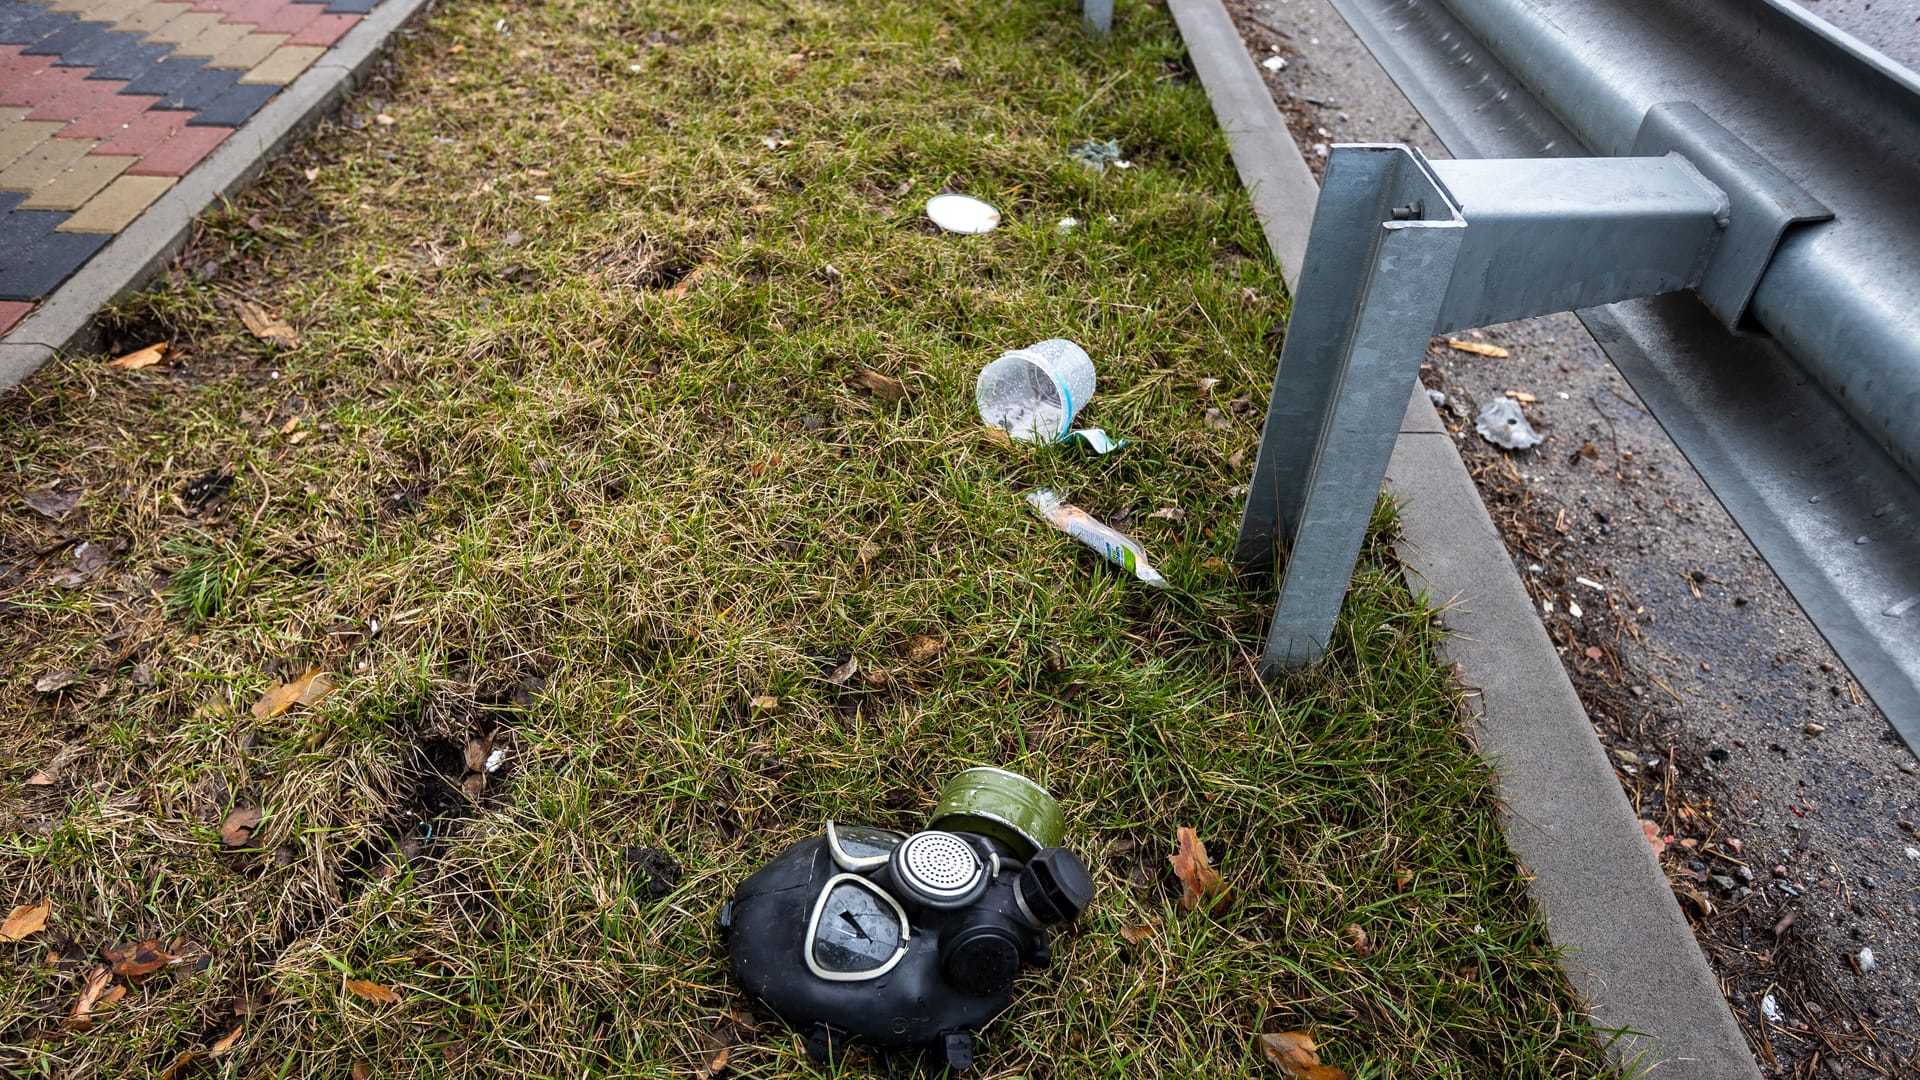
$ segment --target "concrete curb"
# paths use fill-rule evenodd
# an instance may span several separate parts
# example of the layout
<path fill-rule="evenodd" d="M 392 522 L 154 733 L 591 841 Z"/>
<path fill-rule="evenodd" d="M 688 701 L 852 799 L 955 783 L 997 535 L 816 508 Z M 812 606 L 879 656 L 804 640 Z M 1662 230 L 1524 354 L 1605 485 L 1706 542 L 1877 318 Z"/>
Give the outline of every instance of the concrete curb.
<path fill-rule="evenodd" d="M 1531 875 L 1528 891 L 1546 919 L 1550 938 L 1563 952 L 1562 965 L 1599 1028 L 1626 1032 L 1607 1048 L 1614 1063 L 1649 1075 L 1721 1080 L 1759 1080 L 1759 1069 L 1598 741 L 1588 718 L 1450 436 L 1416 386 L 1388 471 L 1387 490 L 1402 503 L 1399 550 L 1410 586 L 1444 609 L 1441 616 L 1449 632 L 1442 647 L 1469 692 L 1479 749 L 1496 766 L 1508 844 Z M 1290 289 L 1300 265 L 1318 190 L 1221 0 L 1168 0 Z"/>
<path fill-rule="evenodd" d="M 182 248 L 197 216 L 215 201 L 231 195 L 259 174 L 271 156 L 330 111 L 359 81 L 394 31 L 431 0 L 385 0 L 294 82 L 280 92 L 202 162 L 100 251 L 0 342 L 0 389 L 17 385 L 61 351 L 91 345 L 92 320 L 100 307 L 129 295 L 147 282 Z"/>

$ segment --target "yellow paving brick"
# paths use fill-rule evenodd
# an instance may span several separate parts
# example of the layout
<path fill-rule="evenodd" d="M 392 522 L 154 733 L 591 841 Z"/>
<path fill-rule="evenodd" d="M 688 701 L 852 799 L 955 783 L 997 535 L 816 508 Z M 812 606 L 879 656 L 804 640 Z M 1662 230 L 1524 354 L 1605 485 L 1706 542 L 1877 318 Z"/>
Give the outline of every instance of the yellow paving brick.
<path fill-rule="evenodd" d="M 239 79 L 241 84 L 268 84 L 283 85 L 291 82 L 327 50 L 321 46 L 282 46 L 274 51 L 270 56 Z"/>
<path fill-rule="evenodd" d="M 0 171 L 8 168 L 22 157 L 51 138 L 54 133 L 64 127 L 65 123 L 16 120 L 0 126 Z M 24 115 L 26 110 L 15 110 Z"/>
<path fill-rule="evenodd" d="M 0 107 L 0 129 L 3 129 L 24 119 L 32 110 L 25 107 Z"/>
<path fill-rule="evenodd" d="M 189 12 L 178 15 L 159 28 L 146 34 L 146 41 L 150 43 L 178 45 L 193 40 L 211 28 L 219 25 L 224 16 L 221 12 Z"/>
<path fill-rule="evenodd" d="M 237 44 L 215 56 L 209 64 L 208 68 L 245 70 L 253 68 L 262 62 L 291 36 L 287 34 L 250 33 Z"/>
<path fill-rule="evenodd" d="M 36 190 L 18 205 L 18 209 L 68 211 L 78 210 L 135 162 L 139 158 L 130 156 L 88 154 L 76 161 L 70 167 Z"/>
<path fill-rule="evenodd" d="M 118 233 L 177 182 L 173 177 L 120 176 L 57 227 L 55 231 L 91 233 Z"/>
<path fill-rule="evenodd" d="M 243 24 L 217 24 L 190 41 L 183 43 L 174 50 L 174 55 L 189 57 L 213 57 L 238 44 L 251 33 L 252 26 Z"/>
<path fill-rule="evenodd" d="M 34 192 L 73 165 L 98 143 L 94 140 L 62 139 L 49 138 L 24 154 L 0 172 L 0 191 Z"/>
<path fill-rule="evenodd" d="M 61 0 L 53 6 L 57 9 L 74 11 L 84 21 L 116 23 L 138 9 L 149 4 L 153 0 Z"/>
<path fill-rule="evenodd" d="M 189 13 L 192 3 L 157 2 L 142 6 L 120 20 L 112 29 L 145 34 L 151 34 L 161 30 L 174 20 Z"/>

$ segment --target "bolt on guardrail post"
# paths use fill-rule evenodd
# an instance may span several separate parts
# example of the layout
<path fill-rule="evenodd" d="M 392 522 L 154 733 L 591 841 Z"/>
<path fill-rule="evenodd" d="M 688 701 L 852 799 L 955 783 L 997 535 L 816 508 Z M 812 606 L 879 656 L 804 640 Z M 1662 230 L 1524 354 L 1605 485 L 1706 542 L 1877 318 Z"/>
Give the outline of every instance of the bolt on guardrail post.
<path fill-rule="evenodd" d="M 1339 145 L 1329 157 L 1234 554 L 1245 569 L 1280 563 L 1280 593 L 1262 660 L 1264 675 L 1312 663 L 1324 653 L 1345 595 L 1426 344 L 1432 334 L 1686 289 L 1725 298 L 1725 318 L 1736 322 L 1778 236 L 1803 215 L 1739 212 L 1742 205 L 1794 206 L 1814 216 L 1822 209 L 1694 109 L 1664 105 L 1649 117 L 1650 130 L 1691 132 L 1681 143 L 1701 150 L 1700 168 L 1677 152 L 1630 158 L 1563 158 L 1432 162 L 1400 145 Z"/>

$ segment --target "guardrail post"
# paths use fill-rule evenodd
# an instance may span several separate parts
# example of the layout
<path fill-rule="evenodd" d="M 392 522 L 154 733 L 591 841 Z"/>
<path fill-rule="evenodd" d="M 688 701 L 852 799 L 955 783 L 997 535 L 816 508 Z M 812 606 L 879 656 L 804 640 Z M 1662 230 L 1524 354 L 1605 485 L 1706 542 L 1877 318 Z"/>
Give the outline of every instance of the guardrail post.
<path fill-rule="evenodd" d="M 1113 0 L 1083 0 L 1083 22 L 1088 32 L 1095 36 L 1104 36 L 1111 31 Z"/>

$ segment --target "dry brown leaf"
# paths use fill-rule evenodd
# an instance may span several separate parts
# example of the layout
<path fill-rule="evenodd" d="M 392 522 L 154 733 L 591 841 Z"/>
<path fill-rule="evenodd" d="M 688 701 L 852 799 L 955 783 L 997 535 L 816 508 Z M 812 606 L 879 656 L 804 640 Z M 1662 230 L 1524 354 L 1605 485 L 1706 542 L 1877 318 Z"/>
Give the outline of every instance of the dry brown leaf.
<path fill-rule="evenodd" d="M 38 514 L 56 521 L 62 520 L 76 508 L 85 494 L 84 489 L 61 490 L 51 487 L 28 493 L 22 497 L 23 501 Z"/>
<path fill-rule="evenodd" d="M 73 670 L 60 670 L 43 675 L 35 683 L 35 691 L 42 694 L 51 694 L 71 686 L 79 680 L 79 673 Z"/>
<path fill-rule="evenodd" d="M 474 772 L 465 777 L 462 782 L 462 790 L 471 800 L 478 801 L 486 794 L 488 783 L 487 773 L 483 772 Z"/>
<path fill-rule="evenodd" d="M 726 1047 L 723 1047 L 712 1053 L 706 1062 L 694 1070 L 694 1076 L 699 1080 L 714 1080 L 724 1074 L 730 1061 L 731 1049 Z"/>
<path fill-rule="evenodd" d="M 876 399 L 889 404 L 896 404 L 906 399 L 908 392 L 904 382 L 869 369 L 863 369 L 847 379 L 847 385 L 870 392 Z"/>
<path fill-rule="evenodd" d="M 480 772 L 485 770 L 485 764 L 492 751 L 494 736 L 492 732 L 487 734 L 470 738 L 466 744 L 464 758 L 465 767 L 467 772 Z"/>
<path fill-rule="evenodd" d="M 1347 1080 L 1346 1073 L 1338 1068 L 1321 1063 L 1316 1052 L 1316 1045 L 1305 1032 L 1266 1033 L 1260 1036 L 1261 1048 L 1268 1061 L 1278 1067 L 1286 1076 L 1299 1080 Z"/>
<path fill-rule="evenodd" d="M 1656 856 L 1663 854 L 1667 846 L 1666 842 L 1662 837 L 1658 825 L 1650 820 L 1641 819 L 1641 825 L 1644 833 Z"/>
<path fill-rule="evenodd" d="M 186 1075 L 189 1067 L 199 1058 L 204 1055 L 204 1051 L 197 1049 L 191 1049 L 180 1053 L 167 1068 L 158 1076 L 156 1080 L 177 1080 Z"/>
<path fill-rule="evenodd" d="M 0 927 L 0 941 L 17 941 L 45 929 L 52 905 L 48 899 L 37 905 L 22 905 L 14 908 Z"/>
<path fill-rule="evenodd" d="M 911 663 L 924 663 L 938 658 L 946 651 L 947 645 L 945 641 L 928 635 L 916 635 L 907 642 L 906 659 Z"/>
<path fill-rule="evenodd" d="M 871 563 L 881 556 L 882 550 L 878 545 L 869 541 L 861 544 L 857 551 L 857 557 L 862 569 L 869 567 Z"/>
<path fill-rule="evenodd" d="M 132 945 L 104 951 L 101 956 L 113 965 L 113 973 L 132 980 L 141 979 L 179 961 L 181 957 L 166 951 L 156 939 L 150 939 Z"/>
<path fill-rule="evenodd" d="M 682 298 L 695 288 L 706 275 L 707 270 L 703 267 L 694 269 L 683 277 L 675 284 L 663 290 L 658 294 L 669 300 L 678 300 Z"/>
<path fill-rule="evenodd" d="M 1509 356 L 1509 350 L 1503 347 L 1484 343 L 1457 339 L 1449 339 L 1447 343 L 1450 348 L 1460 351 L 1493 358 L 1505 358 Z"/>
<path fill-rule="evenodd" d="M 236 304 L 243 323 L 248 331 L 256 338 L 282 348 L 294 348 L 298 343 L 298 337 L 291 326 L 266 309 L 249 301 L 239 300 Z"/>
<path fill-rule="evenodd" d="M 1212 868 L 1205 847 L 1192 828 L 1182 827 L 1177 830 L 1179 849 L 1170 859 L 1174 872 L 1184 886 L 1179 906 L 1184 910 L 1191 911 L 1204 906 L 1209 912 L 1216 913 L 1225 907 L 1230 898 L 1230 890 L 1218 872 Z"/>
<path fill-rule="evenodd" d="M 211 1045 L 210 1052 L 216 1056 L 233 1048 L 243 1034 L 244 1029 L 243 1025 L 236 1025 L 232 1030 Z"/>
<path fill-rule="evenodd" d="M 125 370 L 136 370 L 152 366 L 161 362 L 171 347 L 166 343 L 162 342 L 150 345 L 108 362 L 108 366 Z"/>
<path fill-rule="evenodd" d="M 1124 926 L 1118 932 L 1120 937 L 1129 944 L 1137 945 L 1154 937 L 1157 932 L 1153 927 L 1144 925 Z"/>
<path fill-rule="evenodd" d="M 398 1004 L 402 1000 L 400 995 L 385 985 L 365 980 L 347 980 L 345 986 L 348 991 L 359 997 L 372 1002 L 388 1004 Z"/>
<path fill-rule="evenodd" d="M 331 680 L 318 667 L 308 669 L 300 676 L 290 681 L 278 683 L 271 687 L 253 707 L 252 714 L 255 719 L 265 719 L 280 716 L 297 703 L 310 705 L 325 697 L 332 689 Z"/>
<path fill-rule="evenodd" d="M 372 1066 L 365 1061 L 355 1062 L 350 1071 L 352 1080 L 370 1080 L 374 1074 Z"/>
<path fill-rule="evenodd" d="M 857 658 L 849 658 L 846 662 L 836 667 L 826 676 L 826 680 L 831 684 L 837 687 L 844 687 L 849 680 L 859 671 L 859 664 Z"/>
<path fill-rule="evenodd" d="M 263 810 L 256 808 L 237 808 L 226 816 L 220 831 L 222 842 L 229 847 L 238 848 L 249 844 L 255 829 L 263 818 Z"/>
<path fill-rule="evenodd" d="M 778 696 L 769 695 L 757 695 L 750 698 L 749 705 L 753 712 L 760 713 L 779 713 L 782 705 Z"/>
<path fill-rule="evenodd" d="M 1183 509 L 1176 507 L 1165 507 L 1156 510 L 1147 516 L 1151 519 L 1167 520 L 1176 523 L 1180 523 L 1186 520 L 1186 513 Z"/>
<path fill-rule="evenodd" d="M 51 786 L 57 783 L 57 777 L 44 770 L 37 770 L 24 782 L 26 786 Z"/>
<path fill-rule="evenodd" d="M 80 994 L 76 1000 L 66 1020 L 67 1026 L 84 1029 L 91 1021 L 91 1012 L 99 1002 L 112 976 L 110 969 L 105 966 L 97 966 L 87 977 Z"/>
<path fill-rule="evenodd" d="M 1372 955 L 1372 947 L 1365 930 L 1357 924 L 1350 924 L 1344 930 L 1342 936 L 1354 953 L 1363 959 Z"/>

